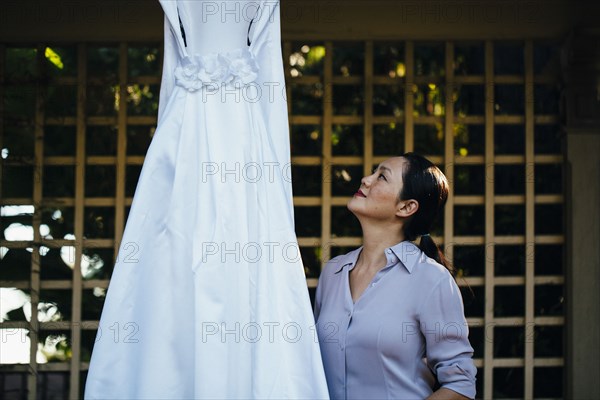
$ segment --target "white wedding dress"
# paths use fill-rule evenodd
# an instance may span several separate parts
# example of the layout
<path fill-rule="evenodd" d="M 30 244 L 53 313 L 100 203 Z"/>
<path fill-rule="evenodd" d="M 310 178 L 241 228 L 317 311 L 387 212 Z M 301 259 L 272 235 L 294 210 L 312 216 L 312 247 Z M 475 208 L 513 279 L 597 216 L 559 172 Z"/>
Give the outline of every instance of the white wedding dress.
<path fill-rule="evenodd" d="M 140 175 L 102 315 L 85 388 L 86 399 L 304 398 L 313 400 L 328 396 L 305 278 L 294 231 L 287 110 L 281 51 L 279 5 L 277 1 L 189 1 L 161 0 L 165 18 L 164 63 L 158 125 Z"/>

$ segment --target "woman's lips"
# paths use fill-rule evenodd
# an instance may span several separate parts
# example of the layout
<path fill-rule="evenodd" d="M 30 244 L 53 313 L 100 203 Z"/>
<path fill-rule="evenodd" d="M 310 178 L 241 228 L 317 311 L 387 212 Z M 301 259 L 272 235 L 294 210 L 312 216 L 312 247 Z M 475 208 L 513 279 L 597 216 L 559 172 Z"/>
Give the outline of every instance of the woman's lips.
<path fill-rule="evenodd" d="M 361 197 L 367 198 L 366 197 L 366 195 L 359 189 L 355 194 L 354 196 Z"/>

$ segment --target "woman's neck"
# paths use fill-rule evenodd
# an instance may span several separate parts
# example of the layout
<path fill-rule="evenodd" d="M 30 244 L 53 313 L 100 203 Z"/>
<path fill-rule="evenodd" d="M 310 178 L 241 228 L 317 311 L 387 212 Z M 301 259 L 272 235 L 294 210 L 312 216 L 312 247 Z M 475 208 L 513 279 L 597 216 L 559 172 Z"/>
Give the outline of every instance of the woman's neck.
<path fill-rule="evenodd" d="M 363 248 L 359 257 L 360 265 L 365 268 L 381 268 L 386 265 L 387 260 L 385 254 L 385 249 L 403 241 L 404 237 L 401 226 L 395 225 L 391 226 L 385 225 L 386 226 L 361 224 L 363 233 Z"/>

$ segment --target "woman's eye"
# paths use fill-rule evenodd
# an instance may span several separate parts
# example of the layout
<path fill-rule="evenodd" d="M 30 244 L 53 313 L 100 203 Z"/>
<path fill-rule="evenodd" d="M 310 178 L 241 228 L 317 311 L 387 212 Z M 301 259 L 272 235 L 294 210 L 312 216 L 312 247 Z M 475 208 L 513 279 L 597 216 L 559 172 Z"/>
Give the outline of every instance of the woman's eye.
<path fill-rule="evenodd" d="M 382 179 L 386 181 L 387 181 L 387 178 L 384 176 L 386 175 L 380 174 L 378 175 L 378 179 Z"/>

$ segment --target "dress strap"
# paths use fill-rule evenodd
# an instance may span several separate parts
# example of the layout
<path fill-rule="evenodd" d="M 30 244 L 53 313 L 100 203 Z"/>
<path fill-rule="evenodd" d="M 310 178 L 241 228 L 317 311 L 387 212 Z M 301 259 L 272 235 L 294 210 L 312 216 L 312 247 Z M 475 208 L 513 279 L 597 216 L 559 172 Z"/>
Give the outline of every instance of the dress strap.
<path fill-rule="evenodd" d="M 248 25 L 247 40 L 247 46 L 249 46 L 251 45 L 250 34 L 252 26 L 255 20 L 260 14 L 260 5 L 257 10 L 257 14 L 250 22 L 249 27 Z"/>
<path fill-rule="evenodd" d="M 159 0 L 169 24 L 170 30 L 178 45 L 179 54 L 182 58 L 188 55 L 186 49 L 187 45 L 186 42 L 185 35 L 179 14 L 177 0 Z"/>
<path fill-rule="evenodd" d="M 252 51 L 263 46 L 267 40 L 280 38 L 280 17 L 279 12 L 280 0 L 260 0 L 255 17 L 252 20 L 249 28 L 248 37 L 248 45 Z"/>
<path fill-rule="evenodd" d="M 184 44 L 185 47 L 187 47 L 187 43 L 186 39 L 185 30 L 182 23 L 181 18 L 178 11 L 178 15 L 180 31 Z"/>

